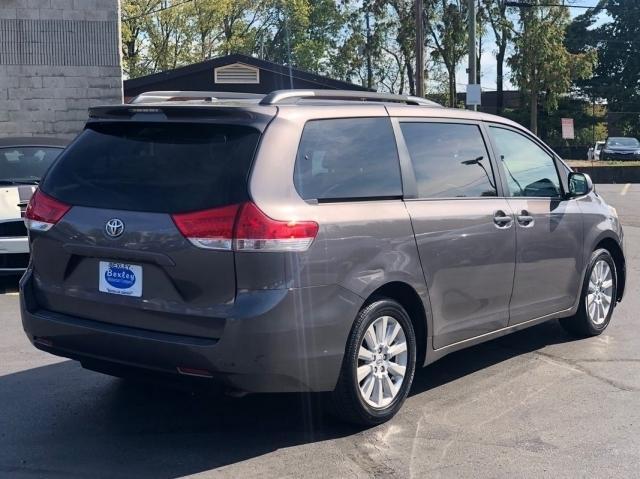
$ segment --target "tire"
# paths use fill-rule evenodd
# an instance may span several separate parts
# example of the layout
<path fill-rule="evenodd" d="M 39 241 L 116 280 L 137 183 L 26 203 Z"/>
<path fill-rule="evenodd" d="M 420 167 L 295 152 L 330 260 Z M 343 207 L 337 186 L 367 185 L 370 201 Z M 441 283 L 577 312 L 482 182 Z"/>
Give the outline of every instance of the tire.
<path fill-rule="evenodd" d="M 558 320 L 561 326 L 570 334 L 577 337 L 588 337 L 600 335 L 608 326 L 615 308 L 617 295 L 617 274 L 613 258 L 606 249 L 597 249 L 592 255 L 585 276 L 582 288 L 579 306 L 576 315 Z M 601 273 L 593 269 L 602 268 Z M 590 286 L 594 295 L 590 297 Z M 610 300 L 606 306 L 608 296 Z M 595 299 L 595 306 L 591 299 Z M 596 277 L 595 286 L 593 281 Z M 601 278 L 597 279 L 600 274 Z"/>
<path fill-rule="evenodd" d="M 410 319 L 404 308 L 396 301 L 385 298 L 377 298 L 363 307 L 358 314 L 349 336 L 337 385 L 332 395 L 335 414 L 345 421 L 364 426 L 374 426 L 387 421 L 395 415 L 401 407 L 408 394 L 414 377 L 416 361 L 416 342 L 415 333 Z M 382 345 L 382 350 L 377 350 L 371 343 Z M 365 356 L 361 355 L 361 345 L 365 350 Z M 404 365 L 404 377 L 399 377 Z M 362 379 L 358 382 L 358 368 Z M 381 334 L 385 340 L 379 341 Z M 396 331 L 396 325 L 402 329 Z M 405 343 L 406 351 L 402 353 Z M 371 331 L 376 337 L 371 337 Z"/>

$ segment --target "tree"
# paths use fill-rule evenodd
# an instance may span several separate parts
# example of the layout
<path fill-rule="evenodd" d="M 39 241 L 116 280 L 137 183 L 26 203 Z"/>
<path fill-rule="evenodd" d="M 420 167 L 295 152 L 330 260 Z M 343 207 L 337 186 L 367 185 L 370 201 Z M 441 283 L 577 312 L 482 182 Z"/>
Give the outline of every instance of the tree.
<path fill-rule="evenodd" d="M 512 37 L 513 28 L 513 24 L 507 14 L 506 0 L 482 0 L 488 20 L 494 35 L 496 46 L 497 44 L 496 59 L 496 83 L 497 87 L 496 100 L 496 106 L 497 114 L 501 115 L 504 104 L 504 66 L 507 47 Z"/>
<path fill-rule="evenodd" d="M 559 95 L 568 92 L 574 79 L 585 78 L 591 74 L 596 58 L 595 51 L 591 50 L 584 53 L 571 54 L 564 45 L 565 32 L 569 22 L 569 14 L 565 7 L 547 7 L 537 6 L 541 0 L 533 0 L 536 5 L 521 9 L 520 14 L 521 31 L 514 37 L 514 54 L 509 58 L 508 62 L 512 69 L 512 79 L 528 96 L 530 111 L 530 129 L 537 134 L 537 126 L 539 97 L 543 94 L 543 106 L 549 110 L 554 110 L 557 106 Z"/>
<path fill-rule="evenodd" d="M 566 42 L 567 48 L 576 53 L 584 53 L 596 48 L 598 52 L 598 62 L 592 77 L 576 82 L 579 89 L 586 95 L 594 99 L 599 98 L 607 101 L 609 110 L 616 115 L 619 130 L 624 134 L 640 136 L 640 93 L 640 11 L 637 0 L 610 0 L 600 2 L 598 7 L 575 19 L 569 28 Z M 606 10 L 608 21 L 596 26 L 598 20 Z"/>
<path fill-rule="evenodd" d="M 193 54 L 194 61 L 202 61 L 213 56 L 217 49 L 223 37 L 222 25 L 225 14 L 229 9 L 229 2 L 217 0 L 193 0 L 190 5 L 186 8 L 185 14 L 190 16 L 196 42 Z"/>
<path fill-rule="evenodd" d="M 162 71 L 175 68 L 179 65 L 189 61 L 190 49 L 192 40 L 193 30 L 189 27 L 188 18 L 181 10 L 185 5 L 169 0 L 160 0 L 157 13 L 146 16 L 145 33 L 148 39 L 148 53 L 151 59 L 151 66 L 154 71 Z"/>
<path fill-rule="evenodd" d="M 467 17 L 466 0 L 434 0 L 431 10 L 432 14 L 427 16 L 427 32 L 433 42 L 435 49 L 433 56 L 441 61 L 445 66 L 448 76 L 448 94 L 449 106 L 453 107 L 457 104 L 456 89 L 456 69 L 462 59 L 467 53 Z"/>
<path fill-rule="evenodd" d="M 149 72 L 147 62 L 143 56 L 145 31 L 147 22 L 147 17 L 158 8 L 160 4 L 160 0 L 125 0 L 122 4 L 122 41 L 123 69 L 125 74 L 129 77 L 134 78 L 145 74 Z"/>
<path fill-rule="evenodd" d="M 331 63 L 330 72 L 335 77 L 362 84 L 367 87 L 395 93 L 415 93 L 415 51 L 415 20 L 413 11 L 414 0 L 343 0 L 343 14 L 347 22 L 342 28 L 338 40 L 337 52 Z"/>

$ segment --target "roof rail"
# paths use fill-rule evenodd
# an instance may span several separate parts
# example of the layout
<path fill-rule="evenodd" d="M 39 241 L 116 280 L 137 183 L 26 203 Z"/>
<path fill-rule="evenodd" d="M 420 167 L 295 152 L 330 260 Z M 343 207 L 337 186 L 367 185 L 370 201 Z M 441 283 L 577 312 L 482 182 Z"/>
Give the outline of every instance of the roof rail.
<path fill-rule="evenodd" d="M 260 102 L 261 105 L 274 105 L 288 101 L 293 101 L 303 99 L 341 100 L 348 101 L 395 102 L 421 106 L 442 107 L 440 104 L 423 98 L 412 96 L 364 91 L 344 90 L 333 90 L 326 89 L 322 90 L 277 90 L 265 96 Z"/>
<path fill-rule="evenodd" d="M 261 99 L 266 95 L 238 92 L 210 91 L 149 91 L 137 95 L 130 103 L 134 104 L 163 102 L 175 100 L 196 100 L 215 101 L 221 99 Z"/>

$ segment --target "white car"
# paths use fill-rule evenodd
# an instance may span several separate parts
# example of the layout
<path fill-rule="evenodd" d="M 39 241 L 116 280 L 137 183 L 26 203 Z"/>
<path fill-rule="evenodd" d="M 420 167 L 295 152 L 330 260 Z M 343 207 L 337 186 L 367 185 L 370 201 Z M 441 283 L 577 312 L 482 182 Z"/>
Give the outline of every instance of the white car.
<path fill-rule="evenodd" d="M 594 147 L 589 148 L 588 153 L 588 160 L 599 161 L 600 159 L 600 154 L 605 143 L 604 141 L 597 141 Z"/>
<path fill-rule="evenodd" d="M 40 180 L 49 167 L 66 145 L 67 141 L 54 138 L 27 137 L 29 138 L 0 138 L 0 275 L 15 274 L 20 274 L 26 269 L 29 259 L 29 250 L 27 232 L 23 219 L 24 212 L 28 203 Z"/>

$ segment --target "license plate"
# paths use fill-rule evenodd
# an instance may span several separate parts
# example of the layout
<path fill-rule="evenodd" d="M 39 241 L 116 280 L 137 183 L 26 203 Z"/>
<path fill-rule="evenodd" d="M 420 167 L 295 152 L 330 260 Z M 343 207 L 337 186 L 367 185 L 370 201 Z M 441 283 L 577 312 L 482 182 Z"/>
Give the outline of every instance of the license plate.
<path fill-rule="evenodd" d="M 142 267 L 138 265 L 100 261 L 99 266 L 99 291 L 106 293 L 134 297 L 142 297 L 143 272 Z"/>

